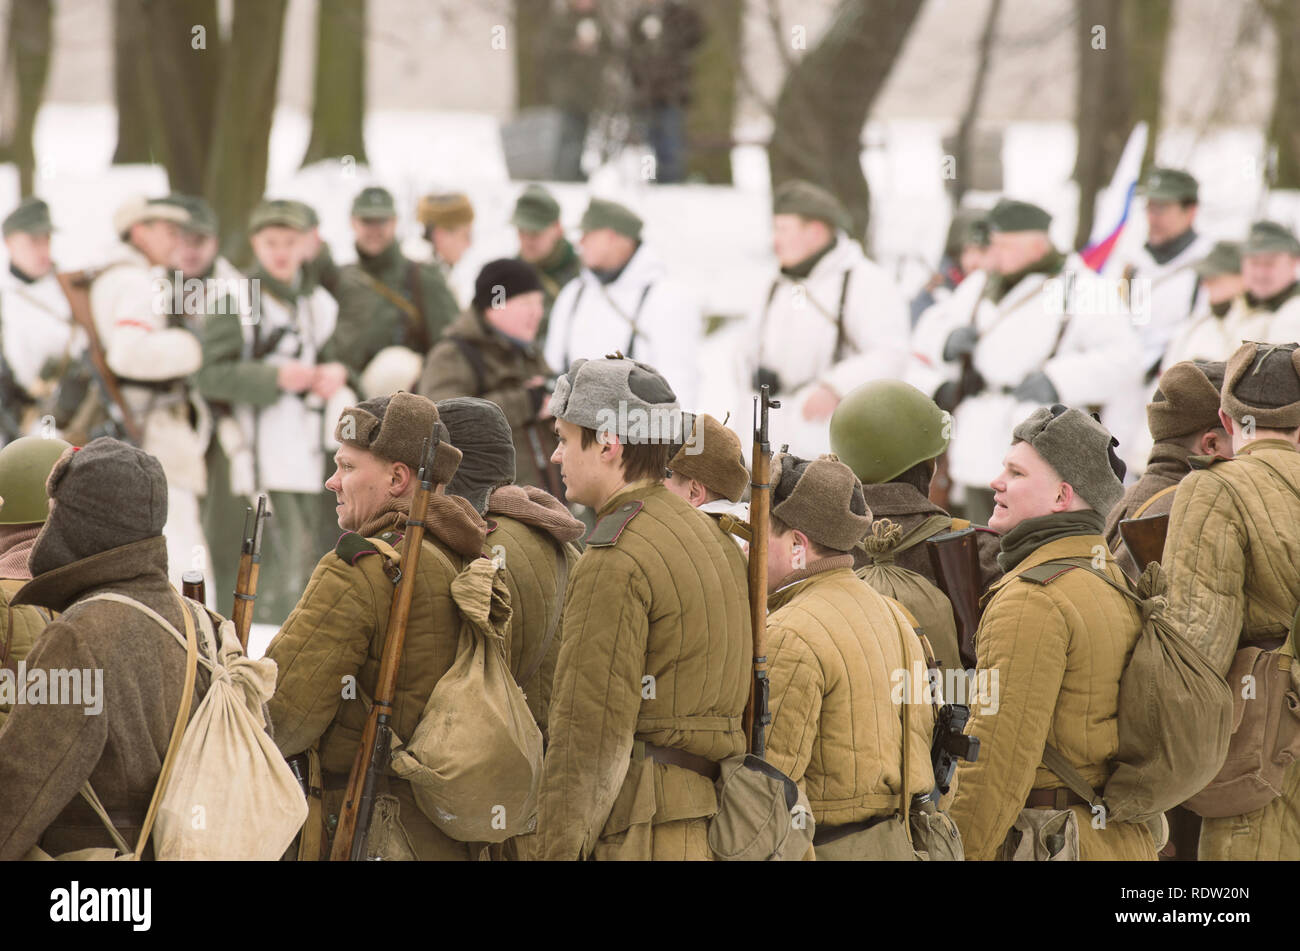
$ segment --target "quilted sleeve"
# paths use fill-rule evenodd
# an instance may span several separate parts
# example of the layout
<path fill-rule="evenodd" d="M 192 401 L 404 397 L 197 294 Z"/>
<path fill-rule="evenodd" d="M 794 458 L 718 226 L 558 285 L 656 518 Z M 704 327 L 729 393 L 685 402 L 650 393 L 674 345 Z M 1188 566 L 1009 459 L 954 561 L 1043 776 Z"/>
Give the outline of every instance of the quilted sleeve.
<path fill-rule="evenodd" d="M 343 698 L 344 676 L 358 677 L 375 629 L 375 619 L 379 613 L 364 573 L 330 552 L 319 562 L 300 601 L 265 652 L 278 666 L 277 687 L 269 705 L 277 745 L 286 757 L 301 752 L 318 739 L 332 721 Z"/>
<path fill-rule="evenodd" d="M 1169 617 L 1175 629 L 1203 652 L 1221 674 L 1227 674 L 1239 642 L 1244 616 L 1246 540 L 1243 535 L 1244 518 L 1239 514 L 1230 490 L 1220 478 L 1207 471 L 1193 471 L 1181 482 L 1172 507 L 1161 569 L 1166 574 Z"/>
<path fill-rule="evenodd" d="M 977 665 L 982 675 L 988 670 L 991 698 L 973 706 L 972 722 L 967 732 L 981 740 L 980 756 L 975 763 L 963 762 L 958 767 L 959 783 L 950 814 L 959 827 L 968 860 L 993 860 L 1029 794 L 1045 747 L 1065 669 L 1069 630 L 1047 587 L 1015 580 L 997 594 L 986 611 L 977 634 Z"/>
<path fill-rule="evenodd" d="M 825 681 L 820 663 L 805 641 L 788 628 L 773 626 L 767 632 L 770 689 L 769 702 L 772 719 L 766 741 L 766 759 L 797 783 L 802 783 L 819 729 Z"/>
<path fill-rule="evenodd" d="M 547 860 L 576 860 L 588 856 L 594 847 L 627 773 L 642 696 L 649 626 L 650 594 L 648 583 L 631 558 L 616 549 L 584 553 L 570 581 L 548 721 L 550 737 L 539 801 L 538 832 L 541 857 Z"/>

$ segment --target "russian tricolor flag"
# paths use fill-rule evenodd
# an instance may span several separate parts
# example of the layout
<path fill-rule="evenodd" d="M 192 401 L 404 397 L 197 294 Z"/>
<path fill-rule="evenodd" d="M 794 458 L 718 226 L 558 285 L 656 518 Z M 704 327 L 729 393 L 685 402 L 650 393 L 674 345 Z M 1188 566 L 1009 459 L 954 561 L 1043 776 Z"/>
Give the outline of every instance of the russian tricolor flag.
<path fill-rule="evenodd" d="M 1141 164 L 1147 141 L 1147 123 L 1137 122 L 1122 153 L 1110 185 L 1097 195 L 1093 227 L 1089 242 L 1079 253 L 1085 264 L 1094 271 L 1100 272 L 1116 246 L 1129 219 L 1141 169 Z"/>

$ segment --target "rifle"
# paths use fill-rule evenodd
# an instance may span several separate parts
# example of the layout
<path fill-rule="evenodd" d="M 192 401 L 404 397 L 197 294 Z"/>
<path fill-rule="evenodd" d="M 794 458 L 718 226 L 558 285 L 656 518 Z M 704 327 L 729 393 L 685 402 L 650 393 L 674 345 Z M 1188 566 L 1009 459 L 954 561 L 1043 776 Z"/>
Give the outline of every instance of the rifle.
<path fill-rule="evenodd" d="M 1119 526 L 1121 537 L 1133 557 L 1140 573 L 1149 562 L 1161 562 L 1168 529 L 1169 513 L 1158 515 L 1120 520 Z"/>
<path fill-rule="evenodd" d="M 125 431 L 131 442 L 138 446 L 142 444 L 143 433 L 133 415 L 118 385 L 117 378 L 108 366 L 105 353 L 90 309 L 89 286 L 106 269 L 82 271 L 56 274 L 56 278 L 67 299 L 73 319 L 86 333 L 91 367 L 97 384 L 107 397 L 106 408 L 111 419 Z"/>
<path fill-rule="evenodd" d="M 182 595 L 201 604 L 206 604 L 206 593 L 205 580 L 202 571 L 194 569 L 189 569 L 182 574 Z"/>
<path fill-rule="evenodd" d="M 967 528 L 927 538 L 927 548 L 938 586 L 948 598 L 952 606 L 958 631 L 959 652 L 962 663 L 972 669 L 977 665 L 973 641 L 979 623 L 981 611 L 979 604 L 981 575 L 975 529 Z"/>
<path fill-rule="evenodd" d="M 438 440 L 436 433 L 424 439 L 418 476 L 419 484 L 411 501 L 401 555 L 400 570 L 390 612 L 375 692 L 349 778 L 330 854 L 330 861 L 359 861 L 364 858 L 375 799 L 375 788 L 378 777 L 387 768 L 390 757 L 392 705 L 404 644 L 412 596 L 418 575 L 418 566 L 429 499 L 433 490 L 430 478 Z"/>
<path fill-rule="evenodd" d="M 771 497 L 770 470 L 771 463 L 768 428 L 770 409 L 780 408 L 780 402 L 770 398 L 768 385 L 763 385 L 755 399 L 751 476 L 750 524 L 751 538 L 748 565 L 748 584 L 753 641 L 753 675 L 743 721 L 750 752 L 762 759 L 765 753 L 764 730 L 771 720 L 768 704 L 769 688 L 765 650 L 765 634 L 767 611 L 767 545 Z"/>
<path fill-rule="evenodd" d="M 264 521 L 272 515 L 267 510 L 267 495 L 260 494 L 258 500 L 256 512 L 250 507 L 246 508 L 244 531 L 231 619 L 234 623 L 241 646 L 246 651 L 260 573 L 260 555 Z"/>

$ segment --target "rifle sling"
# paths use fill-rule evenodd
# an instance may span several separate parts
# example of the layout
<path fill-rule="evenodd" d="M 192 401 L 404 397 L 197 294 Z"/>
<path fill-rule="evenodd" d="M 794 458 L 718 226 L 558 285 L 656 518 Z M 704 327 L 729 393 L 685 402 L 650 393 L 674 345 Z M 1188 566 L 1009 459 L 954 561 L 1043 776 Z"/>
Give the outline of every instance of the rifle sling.
<path fill-rule="evenodd" d="M 1153 503 L 1172 492 L 1176 491 L 1178 484 L 1175 483 L 1155 493 L 1142 504 L 1133 514 L 1129 519 L 1139 519 L 1148 510 Z"/>
<path fill-rule="evenodd" d="M 138 444 L 142 441 L 143 434 L 121 392 L 116 377 L 107 364 L 106 355 L 91 312 L 86 272 L 66 272 L 56 274 L 56 279 L 68 301 L 73 320 L 86 331 L 91 360 L 112 403 L 116 405 L 121 415 L 123 425 L 132 439 Z M 94 275 L 96 279 L 115 265 L 111 265 Z"/>

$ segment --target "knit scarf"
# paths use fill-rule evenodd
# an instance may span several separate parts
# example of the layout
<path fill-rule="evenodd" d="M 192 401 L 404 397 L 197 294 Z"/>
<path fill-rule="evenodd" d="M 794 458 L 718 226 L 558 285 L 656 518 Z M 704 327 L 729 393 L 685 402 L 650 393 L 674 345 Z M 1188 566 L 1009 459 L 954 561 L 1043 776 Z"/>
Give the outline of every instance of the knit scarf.
<path fill-rule="evenodd" d="M 282 301 L 290 308 L 295 308 L 299 295 L 303 292 L 301 274 L 297 275 L 292 286 L 273 277 L 259 265 L 248 274 L 250 278 L 258 280 L 261 288 L 271 293 L 272 296 Z"/>
<path fill-rule="evenodd" d="M 21 528 L 0 528 L 0 578 L 30 580 L 32 576 L 29 567 L 29 558 L 37 536 L 41 529 L 43 523 Z"/>
<path fill-rule="evenodd" d="M 1008 572 L 1043 545 L 1062 538 L 1087 535 L 1102 535 L 1104 528 L 1104 517 L 1093 509 L 1078 511 L 1062 512 L 1026 519 L 1008 532 L 1000 537 L 1000 552 L 997 557 L 998 564 L 1004 572 Z"/>
<path fill-rule="evenodd" d="M 534 266 L 552 278 L 556 277 L 572 264 L 576 257 L 576 252 L 570 242 L 562 237 L 556 243 L 549 255 Z"/>
<path fill-rule="evenodd" d="M 1154 245 L 1149 242 L 1144 246 L 1158 265 L 1163 265 L 1175 257 L 1192 244 L 1196 239 L 1197 235 L 1193 228 L 1189 228 L 1178 236 L 1158 245 Z"/>
<path fill-rule="evenodd" d="M 384 276 L 400 266 L 402 259 L 401 252 L 397 242 L 393 241 L 390 245 L 378 254 L 373 256 L 364 253 L 357 247 L 358 263 L 362 270 L 378 280 L 382 281 Z"/>
<path fill-rule="evenodd" d="M 460 496 L 430 495 L 424 526 L 427 533 L 441 541 L 463 556 L 475 557 L 482 553 L 487 533 L 487 525 L 467 500 Z M 404 533 L 410 509 L 410 498 L 391 499 L 356 531 L 360 536 L 371 537 L 390 531 Z"/>
<path fill-rule="evenodd" d="M 586 531 L 586 525 L 572 516 L 564 505 L 548 493 L 532 486 L 506 485 L 494 490 L 488 500 L 487 509 L 488 514 L 497 514 L 509 517 L 547 532 L 560 543 L 575 541 Z"/>
<path fill-rule="evenodd" d="M 1061 252 L 1051 248 L 1042 258 L 1019 271 L 1006 275 L 995 274 L 990 277 L 984 294 L 997 303 L 1027 276 L 1038 273 L 1052 275 L 1059 273 L 1064 266 L 1065 258 Z"/>

